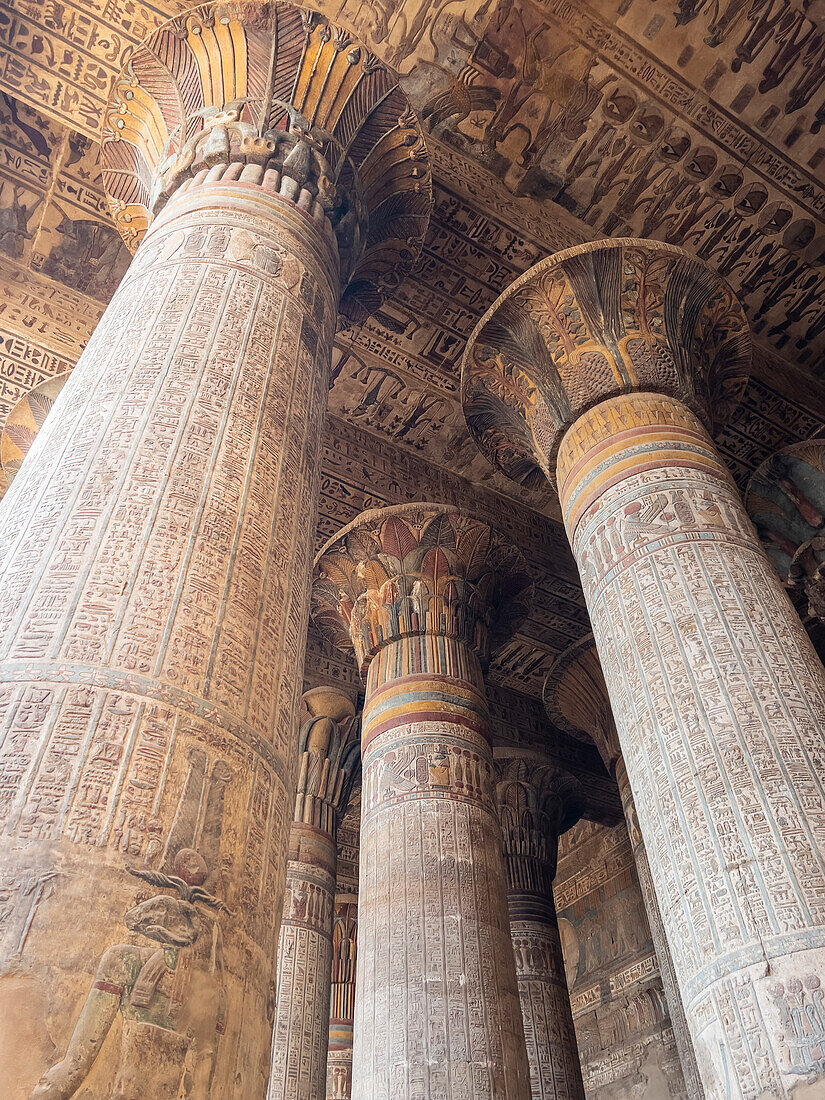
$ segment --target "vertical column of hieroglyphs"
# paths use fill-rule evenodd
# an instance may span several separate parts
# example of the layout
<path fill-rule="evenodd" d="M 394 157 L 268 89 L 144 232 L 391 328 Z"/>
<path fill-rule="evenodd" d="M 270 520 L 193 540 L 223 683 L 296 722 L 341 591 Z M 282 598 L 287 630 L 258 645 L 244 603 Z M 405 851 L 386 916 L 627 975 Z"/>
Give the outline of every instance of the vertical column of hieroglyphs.
<path fill-rule="evenodd" d="M 749 357 L 747 326 L 732 292 L 720 278 L 676 248 L 635 241 L 611 241 L 575 248 L 543 262 L 509 288 L 474 335 L 466 361 L 466 412 L 485 446 L 514 474 L 529 481 L 555 466 L 567 531 L 579 566 L 625 764 L 707 1097 L 789 1097 L 796 1089 L 821 1090 L 825 1075 L 818 1019 L 825 972 L 825 800 L 822 735 L 825 712 L 825 675 L 800 622 L 767 559 L 704 425 L 721 423 L 741 391 Z"/>
<path fill-rule="evenodd" d="M 336 879 L 337 829 L 341 813 L 346 806 L 352 781 L 360 766 L 354 704 L 350 698 L 335 688 L 317 687 L 305 692 L 302 698 L 304 712 L 299 741 L 300 758 L 294 818 L 290 831 L 283 913 L 278 948 L 277 993 L 269 1100 L 320 1100 L 324 1096 L 329 1032 L 332 948 Z"/>
<path fill-rule="evenodd" d="M 502 828 L 507 879 L 509 916 L 529 1064 L 532 1100 L 584 1100 L 584 1088 L 553 893 L 553 882 L 557 868 L 559 836 L 579 820 L 585 800 L 579 783 L 567 773 L 519 756 L 498 761 L 497 805 Z"/>
<path fill-rule="evenodd" d="M 391 76 L 346 36 L 289 5 L 250 6 L 229 3 L 202 7 L 166 25 L 134 53 L 113 91 L 104 134 L 104 176 L 116 222 L 135 246 L 151 221 L 134 261 L 2 504 L 0 531 L 0 892 L 0 1077 L 11 1100 L 69 1098 L 78 1090 L 142 1100 L 185 1093 L 218 1100 L 263 1096 L 269 1071 L 274 969 L 297 755 L 296 723 L 308 606 L 320 435 L 340 292 L 350 315 L 380 300 L 380 280 L 418 246 L 405 237 L 426 223 L 429 184 L 416 124 Z M 404 239 L 396 239 L 394 215 L 370 216 L 385 200 L 402 219 Z"/>
<path fill-rule="evenodd" d="M 703 1100 L 704 1095 L 690 1033 L 650 869 L 650 865 L 641 833 L 603 674 L 592 633 L 589 633 L 562 653 L 548 673 L 544 685 L 544 701 L 550 718 L 559 728 L 567 729 L 576 736 L 589 735 L 600 752 L 606 768 L 616 778 L 650 931 L 679 1056 L 685 1087 L 689 1100 Z"/>
<path fill-rule="evenodd" d="M 316 620 L 342 643 L 352 645 L 368 679 L 362 731 L 363 784 L 359 876 L 359 940 L 352 1093 L 354 1100 L 481 1100 L 528 1100 L 529 1080 L 507 913 L 500 831 L 495 812 L 492 763 L 481 665 L 523 612 L 529 584 L 520 553 L 486 525 L 439 505 L 412 505 L 364 514 L 327 545 L 319 558 L 314 594 Z"/>

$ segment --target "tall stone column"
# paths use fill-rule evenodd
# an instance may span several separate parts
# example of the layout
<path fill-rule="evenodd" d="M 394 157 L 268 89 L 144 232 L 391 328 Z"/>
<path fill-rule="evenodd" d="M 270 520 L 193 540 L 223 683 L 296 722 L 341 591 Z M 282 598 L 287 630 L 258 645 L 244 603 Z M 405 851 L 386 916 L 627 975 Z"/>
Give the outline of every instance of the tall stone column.
<path fill-rule="evenodd" d="M 3 500 L 0 547 L 0 1077 L 9 1100 L 67 1100 L 77 1093 L 145 1100 L 195 1095 L 217 1100 L 262 1100 L 269 1072 L 276 954 L 297 760 L 296 727 L 310 582 L 321 430 L 339 298 L 351 316 L 380 300 L 380 286 L 418 247 L 406 237 L 426 225 L 429 180 L 419 130 L 390 74 L 340 31 L 290 5 L 207 4 L 165 25 L 133 53 L 114 89 L 104 124 L 103 172 L 113 214 L 132 245 L 146 234 L 121 285 Z"/>
<path fill-rule="evenodd" d="M 521 553 L 487 525 L 442 505 L 421 504 L 364 513 L 326 545 L 319 556 L 313 597 L 315 620 L 341 644 L 352 646 L 367 680 L 362 731 L 362 815 L 359 872 L 359 939 L 352 1100 L 528 1100 L 530 1087 L 509 922 L 482 669 L 492 651 L 507 638 L 524 613 L 531 588 Z"/>
<path fill-rule="evenodd" d="M 299 736 L 299 771 L 294 820 L 290 830 L 283 913 L 278 948 L 277 975 L 277 999 L 268 1100 L 323 1100 L 325 1094 L 337 853 L 337 827 L 360 762 L 353 700 L 335 688 L 316 687 L 301 696 L 306 717 Z"/>
<path fill-rule="evenodd" d="M 706 1094 L 710 1098 L 816 1096 L 825 1081 L 823 995 L 825 976 L 825 786 L 822 731 L 825 726 L 825 672 L 758 540 L 707 430 L 721 423 L 741 392 L 750 357 L 745 317 L 726 283 L 687 254 L 664 244 L 615 239 L 577 247 L 541 262 L 501 295 L 469 340 L 465 363 L 465 412 L 480 441 L 505 469 L 529 483 L 555 471 L 566 529 L 577 561 L 651 871 Z"/>
<path fill-rule="evenodd" d="M 641 831 L 604 679 L 593 636 L 589 633 L 562 654 L 547 674 L 543 694 L 548 715 L 560 728 L 569 730 L 579 736 L 583 733 L 591 738 L 600 752 L 606 768 L 617 780 L 638 878 L 671 1022 L 688 1100 L 705 1100 L 692 1041 L 656 894 L 650 864 Z"/>
<path fill-rule="evenodd" d="M 508 906 L 530 1073 L 532 1100 L 584 1100 L 584 1088 L 553 893 L 560 835 L 579 820 L 585 802 L 578 780 L 562 771 L 520 757 L 500 761 L 497 800 L 503 836 L 508 890 Z"/>
<path fill-rule="evenodd" d="M 353 1027 L 354 1021 L 357 948 L 358 894 L 338 892 L 335 901 L 335 918 L 332 949 L 333 953 L 328 1049 L 326 1100 L 350 1100 L 352 1092 Z"/>

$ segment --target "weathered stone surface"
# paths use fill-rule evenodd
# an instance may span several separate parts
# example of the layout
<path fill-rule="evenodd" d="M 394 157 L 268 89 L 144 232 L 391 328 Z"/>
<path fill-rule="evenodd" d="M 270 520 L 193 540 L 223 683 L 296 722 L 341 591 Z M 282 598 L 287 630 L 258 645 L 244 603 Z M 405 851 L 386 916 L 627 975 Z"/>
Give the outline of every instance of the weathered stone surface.
<path fill-rule="evenodd" d="M 350 1100 L 352 1088 L 353 1027 L 355 1012 L 355 988 L 357 949 L 358 894 L 341 892 L 339 879 L 339 888 L 335 900 L 335 917 L 332 940 L 332 986 L 330 1008 L 326 1086 L 326 1100 Z"/>
<path fill-rule="evenodd" d="M 585 803 L 580 785 L 573 776 L 524 755 L 509 756 L 497 753 L 499 779 L 496 796 L 504 843 L 510 922 L 530 1072 L 532 1100 L 583 1100 L 585 1096 L 553 895 L 560 835 L 577 822 Z"/>
<path fill-rule="evenodd" d="M 325 1089 L 329 1032 L 331 973 L 335 948 L 334 937 L 338 824 L 349 797 L 352 781 L 360 770 L 355 706 L 350 696 L 335 688 L 315 687 L 302 695 L 302 723 L 299 739 L 299 767 L 294 820 L 290 830 L 283 915 L 278 945 L 277 996 L 268 1100 L 321 1100 Z"/>
<path fill-rule="evenodd" d="M 134 245 L 153 215 L 137 254 L 10 490 L 0 537 L 0 696 L 4 725 L 0 819 L 8 840 L 0 862 L 4 907 L 0 997 L 16 1002 L 15 1024 L 0 1028 L 0 1074 L 12 1100 L 68 1098 L 80 1088 L 138 1099 L 192 1095 L 259 1099 L 266 1089 L 274 1000 L 273 974 L 297 756 L 294 734 L 307 619 L 323 417 L 341 292 L 366 309 L 375 304 L 394 264 L 412 259 L 429 210 L 428 168 L 417 125 L 392 77 L 359 47 L 294 7 L 209 4 L 157 31 L 132 57 L 114 89 L 104 135 L 104 174 L 119 224 Z M 315 131 L 300 111 L 309 111 L 326 129 Z M 340 157 L 341 124 L 349 145 Z"/>
<path fill-rule="evenodd" d="M 587 1100 L 686 1100 L 687 1096 L 676 1043 L 636 869 L 636 865 L 625 823 L 608 828 L 583 820 L 561 838 L 558 869 L 554 889 L 561 940 Z"/>
<path fill-rule="evenodd" d="M 509 927 L 500 831 L 495 811 L 493 762 L 487 729 L 482 664 L 525 612 L 531 585 L 520 553 L 489 526 L 442 505 L 415 505 L 368 513 L 343 530 L 319 554 L 314 587 L 314 617 L 342 644 L 352 645 L 367 677 L 362 733 L 363 788 L 359 876 L 359 942 L 352 1092 L 353 1100 L 388 1100 L 400 1096 L 462 1100 L 529 1100 L 530 1084 Z"/>
<path fill-rule="evenodd" d="M 677 253 L 632 242 L 608 242 L 575 252 L 587 276 L 570 280 L 567 255 L 546 261 L 503 296 L 477 328 L 467 352 L 468 418 L 493 451 L 506 440 L 503 424 L 520 423 L 516 461 L 505 447 L 502 462 L 516 475 L 555 468 L 565 523 L 579 568 L 656 890 L 706 1094 L 723 1098 L 735 1086 L 743 1097 L 788 1096 L 796 1086 L 825 1080 L 817 1045 L 795 1037 L 789 998 L 813 1003 L 825 972 L 825 815 L 820 757 L 825 706 L 825 673 L 752 528 L 736 490 L 702 424 L 678 395 L 715 422 L 740 389 L 748 342 L 744 323 L 728 288 Z M 539 286 L 546 277 L 567 287 L 561 313 L 548 314 L 548 295 Z M 498 388 L 517 358 L 518 396 Z M 661 255 L 666 259 L 658 293 L 647 279 Z M 529 334 L 516 349 L 513 334 L 524 323 Z M 646 354 L 634 361 L 631 342 Z"/>
<path fill-rule="evenodd" d="M 355 1010 L 356 966 L 358 949 L 359 847 L 361 809 L 361 790 L 359 782 L 352 795 L 338 831 L 337 874 L 333 936 L 333 951 L 326 1092 L 326 1100 L 350 1100 L 352 1088 L 353 1027 Z"/>
<path fill-rule="evenodd" d="M 592 635 L 588 635 L 562 655 L 548 674 L 544 689 L 544 698 L 549 717 L 560 727 L 589 733 L 600 752 L 608 771 L 615 776 L 620 793 L 638 877 L 678 1051 L 686 1091 L 690 1100 L 703 1100 L 704 1092 L 699 1076 L 695 1053 L 685 1014 L 644 843 L 639 827 L 634 801 L 623 760 L 603 673 Z"/>

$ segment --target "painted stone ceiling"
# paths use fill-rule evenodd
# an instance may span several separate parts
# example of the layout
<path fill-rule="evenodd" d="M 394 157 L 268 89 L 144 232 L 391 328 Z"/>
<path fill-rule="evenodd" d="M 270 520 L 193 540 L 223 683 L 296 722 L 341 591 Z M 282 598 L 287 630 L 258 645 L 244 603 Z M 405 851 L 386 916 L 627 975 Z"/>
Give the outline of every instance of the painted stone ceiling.
<path fill-rule="evenodd" d="M 594 235 L 635 235 L 669 240 L 701 255 L 737 285 L 755 331 L 798 363 L 821 371 L 825 334 L 825 294 L 821 283 L 825 251 L 825 0 L 474 0 L 323 0 L 316 6 L 363 37 L 382 59 L 397 68 L 430 133 L 484 164 L 512 193 L 531 195 L 574 213 Z M 111 80 L 133 46 L 168 16 L 191 5 L 174 0 L 153 4 L 124 0 L 15 0 L 0 6 L 0 87 L 87 136 L 97 136 Z"/>
<path fill-rule="evenodd" d="M 781 0 L 549 0 L 540 4 L 486 0 L 388 0 L 323 4 L 326 14 L 358 31 L 382 58 L 398 68 L 432 138 L 435 207 L 424 252 L 411 276 L 368 322 L 337 337 L 318 531 L 319 543 L 366 507 L 427 498 L 469 505 L 515 536 L 535 570 L 536 598 L 532 616 L 497 659 L 491 674 L 504 737 L 508 709 L 524 727 L 536 726 L 543 677 L 557 655 L 590 628 L 553 493 L 517 490 L 489 467 L 468 435 L 458 399 L 460 360 L 469 331 L 501 290 L 542 256 L 591 237 L 632 234 L 676 241 L 720 269 L 741 294 L 757 337 L 756 364 L 745 398 L 718 441 L 740 487 L 771 452 L 823 430 L 825 320 L 823 194 L 825 147 L 825 0 L 804 4 Z M 129 261 L 107 216 L 99 183 L 96 137 L 112 78 L 134 45 L 170 14 L 190 4 L 144 4 L 129 0 L 17 0 L 0 9 L 0 421 L 20 395 L 45 378 L 71 368 Z M 311 636 L 312 659 L 331 677 L 352 679 L 355 670 Z"/>

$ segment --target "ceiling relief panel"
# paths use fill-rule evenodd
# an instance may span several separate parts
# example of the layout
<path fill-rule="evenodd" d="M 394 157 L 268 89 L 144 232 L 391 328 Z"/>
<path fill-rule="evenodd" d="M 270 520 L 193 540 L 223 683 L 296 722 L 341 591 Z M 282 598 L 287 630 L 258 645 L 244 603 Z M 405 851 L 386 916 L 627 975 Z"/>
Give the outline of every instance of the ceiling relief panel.
<path fill-rule="evenodd" d="M 104 303 L 112 296 L 130 260 L 113 226 L 103 201 L 98 164 L 99 148 L 91 139 L 52 121 L 6 94 L 0 94 L 0 141 L 4 150 L 0 166 L 0 257 L 2 261 L 65 286 L 95 302 Z"/>
<path fill-rule="evenodd" d="M 381 59 L 396 68 L 430 135 L 473 157 L 516 193 L 530 195 L 537 218 L 547 207 L 569 211 L 584 222 L 590 236 L 633 235 L 678 243 L 715 266 L 739 291 L 755 333 L 809 370 L 822 371 L 825 345 L 825 187 L 825 0 L 536 0 L 470 0 L 460 8 L 449 0 L 322 0 L 316 6 L 366 39 Z M 0 85 L 55 120 L 97 137 L 111 81 L 134 46 L 168 17 L 193 5 L 175 0 L 144 4 L 133 0 L 8 0 L 0 6 Z M 453 321 L 457 333 L 464 327 L 458 301 Z M 77 248 L 98 246 L 80 232 Z M 432 353 L 449 358 L 449 343 Z"/>
<path fill-rule="evenodd" d="M 814 13 L 782 0 L 733 1 L 709 4 L 701 0 L 609 0 L 593 6 L 567 0 L 548 0 L 539 4 L 499 5 L 472 51 L 447 73 L 423 62 L 409 76 L 431 132 L 478 157 L 514 190 L 557 202 L 587 223 L 595 236 L 636 236 L 671 241 L 706 259 L 739 288 L 754 330 L 787 354 L 820 370 L 825 337 L 825 313 L 821 284 L 825 254 L 825 196 L 820 165 L 825 157 L 825 28 L 814 23 Z"/>

